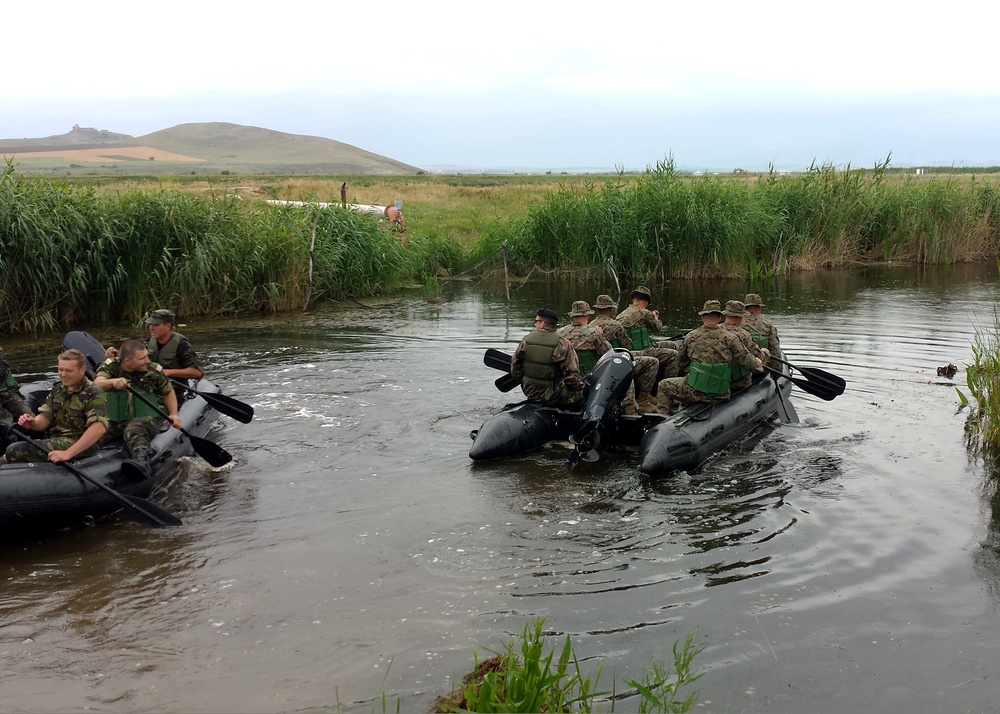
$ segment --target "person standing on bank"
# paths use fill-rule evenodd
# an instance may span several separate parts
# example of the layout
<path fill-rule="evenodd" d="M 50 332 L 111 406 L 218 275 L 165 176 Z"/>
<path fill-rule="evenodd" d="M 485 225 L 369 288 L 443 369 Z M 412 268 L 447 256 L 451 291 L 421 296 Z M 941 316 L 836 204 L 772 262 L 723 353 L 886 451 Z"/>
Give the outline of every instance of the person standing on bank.
<path fill-rule="evenodd" d="M 99 442 L 108 429 L 106 395 L 86 377 L 86 358 L 80 351 L 72 349 L 59 354 L 58 361 L 59 382 L 53 388 L 36 416 L 22 414 L 17 422 L 23 428 L 35 431 L 48 431 L 48 436 L 40 442 L 50 451 L 46 454 L 33 445 L 22 441 L 8 446 L 0 463 L 33 462 L 49 461 L 55 463 L 96 454 L 99 449 Z"/>
<path fill-rule="evenodd" d="M 750 371 L 763 372 L 762 362 L 751 354 L 739 338 L 720 327 L 723 314 L 721 302 L 709 299 L 699 313 L 703 324 L 685 335 L 679 354 L 679 363 L 682 369 L 689 367 L 688 376 L 663 379 L 659 384 L 657 399 L 660 414 L 672 415 L 677 409 L 698 402 L 724 401 L 730 397 L 731 364 L 735 361 Z"/>
<path fill-rule="evenodd" d="M 125 340 L 118 351 L 119 357 L 107 359 L 97 370 L 93 383 L 106 392 L 109 428 L 101 444 L 118 439 L 124 439 L 130 458 L 148 468 L 150 453 L 150 442 L 158 432 L 162 416 L 155 410 L 130 391 L 129 386 L 151 403 L 167 413 L 172 426 L 179 429 L 183 426 L 178 414 L 178 400 L 171 384 L 160 365 L 150 361 L 147 350 L 138 340 Z"/>
<path fill-rule="evenodd" d="M 721 327 L 737 336 L 747 350 L 763 363 L 770 356 L 766 349 L 759 347 L 742 324 L 747 313 L 742 302 L 735 300 L 728 300 L 723 312 L 725 320 Z M 731 365 L 731 375 L 730 388 L 731 392 L 737 392 L 750 387 L 752 383 L 752 372 L 735 360 Z"/>
<path fill-rule="evenodd" d="M 639 286 L 630 293 L 630 306 L 620 313 L 616 319 L 624 328 L 632 343 L 631 349 L 634 354 L 655 357 L 660 365 L 662 377 L 675 377 L 678 373 L 678 350 L 667 347 L 656 346 L 653 340 L 653 335 L 660 332 L 662 325 L 658 311 L 652 311 L 648 309 L 651 299 L 651 292 L 646 286 Z"/>
<path fill-rule="evenodd" d="M 199 365 L 197 356 L 190 343 L 184 335 L 173 331 L 176 317 L 173 311 L 166 309 L 156 309 L 145 319 L 150 335 L 145 341 L 149 359 L 163 367 L 163 374 L 167 377 L 180 380 L 199 379 L 205 376 Z M 118 357 L 118 350 L 112 346 L 106 349 L 106 358 Z"/>
<path fill-rule="evenodd" d="M 558 314 L 549 308 L 542 308 L 537 311 L 535 319 L 535 329 L 521 340 L 512 356 L 511 376 L 521 379 L 521 387 L 527 401 L 549 407 L 577 408 L 582 404 L 583 382 L 581 378 L 578 357 L 570 341 L 556 333 Z"/>
<path fill-rule="evenodd" d="M 625 414 L 635 414 L 637 409 L 640 414 L 657 411 L 657 404 L 651 393 L 657 378 L 660 363 L 656 357 L 643 355 L 632 351 L 634 384 L 630 392 L 623 401 Z M 632 342 L 621 323 L 614 319 L 613 313 L 617 305 L 608 294 L 598 295 L 593 307 L 598 315 L 591 324 L 602 331 L 612 346 L 617 348 L 623 347 L 631 350 Z"/>

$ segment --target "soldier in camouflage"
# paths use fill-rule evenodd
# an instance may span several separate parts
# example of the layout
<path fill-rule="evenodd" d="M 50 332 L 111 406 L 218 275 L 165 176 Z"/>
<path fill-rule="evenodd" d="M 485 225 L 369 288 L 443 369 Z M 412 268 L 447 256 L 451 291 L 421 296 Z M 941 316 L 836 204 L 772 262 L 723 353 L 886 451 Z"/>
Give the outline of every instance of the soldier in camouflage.
<path fill-rule="evenodd" d="M 574 301 L 568 314 L 572 320 L 570 324 L 558 329 L 557 334 L 568 339 L 576 351 L 580 367 L 580 376 L 584 377 L 591 372 L 598 359 L 613 347 L 602 331 L 588 324 L 590 316 L 595 314 L 586 301 Z"/>
<path fill-rule="evenodd" d="M 512 357 L 511 376 L 521 379 L 521 387 L 528 401 L 544 406 L 576 409 L 582 405 L 583 383 L 581 378 L 578 357 L 570 341 L 556 333 L 558 314 L 548 308 L 540 308 L 535 316 L 535 330 L 520 341 Z"/>
<path fill-rule="evenodd" d="M 729 300 L 724 310 L 725 322 L 721 324 L 722 329 L 732 332 L 755 357 L 763 362 L 769 358 L 769 354 L 755 343 L 748 330 L 743 327 L 742 323 L 747 313 L 742 302 L 735 300 Z M 752 382 L 752 373 L 735 362 L 731 364 L 731 375 L 730 388 L 731 392 L 741 391 L 751 386 Z"/>
<path fill-rule="evenodd" d="M 657 411 L 657 405 L 651 393 L 656 382 L 659 366 L 659 360 L 653 356 L 645 356 L 632 351 L 634 368 L 634 383 L 623 401 L 625 414 L 634 414 L 637 409 L 640 414 Z M 598 315 L 591 324 L 600 329 L 613 347 L 623 347 L 631 350 L 632 342 L 621 323 L 613 318 L 613 312 L 617 305 L 609 295 L 599 295 L 593 306 Z"/>
<path fill-rule="evenodd" d="M 40 442 L 50 451 L 47 455 L 28 442 L 16 442 L 7 447 L 3 459 L 5 463 L 42 461 L 59 462 L 95 454 L 99 449 L 100 440 L 107 430 L 107 407 L 104 393 L 86 377 L 86 362 L 83 354 L 75 349 L 60 353 L 58 360 L 59 383 L 55 385 L 36 416 L 26 414 L 19 416 L 18 423 L 24 428 L 37 431 L 48 431 L 48 437 Z"/>
<path fill-rule="evenodd" d="M 767 348 L 771 355 L 777 356 L 780 350 L 780 343 L 777 331 L 773 324 L 761 314 L 764 306 L 760 294 L 747 294 L 743 300 L 748 314 L 744 317 L 743 325 L 751 334 L 755 342 L 758 346 Z M 772 358 L 770 363 L 773 368 L 780 369 L 781 364 Z"/>
<path fill-rule="evenodd" d="M 163 372 L 167 377 L 180 380 L 199 379 L 205 376 L 199 365 L 197 356 L 190 343 L 182 334 L 173 331 L 173 326 L 176 321 L 176 315 L 169 309 L 158 309 L 151 312 L 144 322 L 148 325 L 150 336 L 144 341 L 150 359 L 164 368 Z M 114 346 L 106 349 L 106 358 L 117 357 L 119 352 Z"/>
<path fill-rule="evenodd" d="M 20 393 L 18 384 L 11 372 L 3 351 L 0 348 L 0 430 L 10 426 L 23 414 L 30 414 L 30 410 Z M 0 444 L 4 437 L 0 436 Z"/>
<path fill-rule="evenodd" d="M 181 428 L 182 424 L 178 415 L 178 400 L 171 384 L 160 365 L 150 362 L 147 350 L 138 340 L 125 340 L 118 351 L 119 357 L 107 359 L 98 369 L 93 383 L 107 393 L 109 428 L 101 444 L 123 438 L 131 458 L 143 466 L 148 466 L 151 440 L 158 432 L 163 417 L 138 397 L 136 392 L 167 414 L 172 427 Z"/>
<path fill-rule="evenodd" d="M 703 324 L 685 336 L 679 352 L 679 362 L 682 369 L 689 368 L 688 376 L 664 379 L 659 383 L 657 399 L 660 413 L 670 415 L 678 408 L 697 402 L 723 401 L 729 398 L 731 365 L 735 361 L 750 371 L 759 372 L 763 370 L 762 362 L 752 355 L 739 339 L 719 326 L 723 316 L 721 304 L 715 299 L 706 302 L 699 314 Z"/>
<path fill-rule="evenodd" d="M 632 342 L 632 354 L 655 357 L 660 365 L 660 374 L 665 377 L 673 377 L 679 374 L 678 351 L 669 346 L 662 346 L 654 343 L 653 335 L 659 333 L 662 327 L 658 311 L 650 311 L 648 307 L 651 301 L 651 293 L 646 286 L 639 286 L 630 293 L 630 305 L 615 318 L 624 328 Z"/>

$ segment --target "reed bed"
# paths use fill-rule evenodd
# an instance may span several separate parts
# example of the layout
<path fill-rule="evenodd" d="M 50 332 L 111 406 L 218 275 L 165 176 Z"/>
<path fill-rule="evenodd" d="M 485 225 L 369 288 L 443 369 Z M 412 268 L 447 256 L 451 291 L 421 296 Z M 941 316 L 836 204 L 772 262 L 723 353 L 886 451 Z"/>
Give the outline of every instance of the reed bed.
<path fill-rule="evenodd" d="M 9 164 L 0 176 L 0 329 L 6 332 L 42 331 L 77 323 L 137 321 L 151 308 L 168 306 L 187 316 L 235 312 L 303 309 L 308 301 L 379 293 L 405 280 L 456 268 L 462 249 L 441 239 L 415 237 L 407 250 L 373 218 L 338 209 L 278 206 L 229 198 L 205 198 L 162 189 L 113 193 L 18 176 Z"/>
<path fill-rule="evenodd" d="M 770 173 L 755 181 L 715 175 L 692 179 L 678 174 L 668 158 L 637 178 L 622 176 L 608 180 L 601 186 L 562 189 L 522 214 L 489 230 L 473 252 L 479 260 L 505 252 L 512 270 L 523 273 L 536 265 L 544 269 L 591 265 L 611 260 L 618 271 L 631 278 L 680 277 L 743 277 L 883 260 L 943 264 L 986 260 L 1000 249 L 1000 219 L 994 211 L 999 194 L 994 183 L 945 177 L 929 181 L 887 180 L 886 164 L 867 170 L 813 165 L 806 173 L 787 176 Z"/>
<path fill-rule="evenodd" d="M 976 330 L 973 343 L 973 362 L 966 370 L 966 383 L 974 401 L 969 423 L 970 435 L 975 435 L 979 444 L 989 453 L 995 456 L 1000 455 L 1000 313 L 994 308 L 993 323 L 991 327 Z M 964 404 L 968 402 L 960 390 L 959 395 Z"/>

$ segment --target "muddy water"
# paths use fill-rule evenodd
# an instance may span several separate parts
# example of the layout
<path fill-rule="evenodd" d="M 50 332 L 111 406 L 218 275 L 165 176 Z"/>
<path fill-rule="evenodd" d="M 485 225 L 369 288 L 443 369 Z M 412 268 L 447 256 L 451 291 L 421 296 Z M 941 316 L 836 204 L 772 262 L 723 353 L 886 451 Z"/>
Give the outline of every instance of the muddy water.
<path fill-rule="evenodd" d="M 791 361 L 840 374 L 850 385 L 833 403 L 792 390 L 800 422 L 758 434 L 693 473 L 655 480 L 639 475 L 634 453 L 607 454 L 570 472 L 558 445 L 518 461 L 475 465 L 468 460 L 469 432 L 507 400 L 491 384 L 498 374 L 481 365 L 484 348 L 512 349 L 540 304 L 567 311 L 571 301 L 613 291 L 606 278 L 516 289 L 508 307 L 501 287 L 461 283 L 446 286 L 444 304 L 428 305 L 418 291 L 296 315 L 194 323 L 184 328 L 204 357 L 206 369 L 229 393 L 254 405 L 258 417 L 249 426 L 221 419 L 215 435 L 236 461 L 218 472 L 193 459 L 154 499 L 185 521 L 181 529 L 160 530 L 122 521 L 0 547 L 0 679 L 6 711 L 289 711 L 338 706 L 347 711 L 390 710 L 420 711 L 471 667 L 474 648 L 497 647 L 532 618 L 545 616 L 549 632 L 570 638 L 585 667 L 606 663 L 601 683 L 638 677 L 652 659 L 669 662 L 671 645 L 691 632 L 707 648 L 696 661 L 703 711 L 993 711 L 999 698 L 1000 519 L 992 468 L 968 454 L 955 386 L 935 376 L 935 368 L 953 361 L 961 384 L 975 326 L 991 324 L 998 291 L 995 269 L 874 270 L 795 277 L 761 289 Z M 746 286 L 733 283 L 676 283 L 655 292 L 669 330 L 693 326 L 703 299 L 739 297 Z M 23 379 L 52 374 L 53 347 L 48 340 L 7 340 L 3 344 Z M 124 337 L 122 329 L 93 329 L 104 342 Z M 625 699 L 616 709 L 635 710 L 637 701 Z"/>

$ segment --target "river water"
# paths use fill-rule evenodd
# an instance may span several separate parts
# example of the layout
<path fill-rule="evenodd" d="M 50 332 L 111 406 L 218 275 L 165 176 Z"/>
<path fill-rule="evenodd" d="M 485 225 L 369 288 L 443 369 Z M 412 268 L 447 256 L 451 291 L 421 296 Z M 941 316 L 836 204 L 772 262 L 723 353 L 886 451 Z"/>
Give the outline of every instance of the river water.
<path fill-rule="evenodd" d="M 566 312 L 572 300 L 616 292 L 606 275 L 516 288 L 509 306 L 502 286 L 457 282 L 445 285 L 443 303 L 429 304 L 417 288 L 392 297 L 337 304 L 310 313 L 194 322 L 185 327 L 211 377 L 257 410 L 249 426 L 221 418 L 214 436 L 236 459 L 217 472 L 193 458 L 153 500 L 184 519 L 181 529 L 154 529 L 124 520 L 0 546 L 0 683 L 7 711 L 305 711 L 339 706 L 343 711 L 424 711 L 473 665 L 473 647 L 484 657 L 539 616 L 557 647 L 568 633 L 586 671 L 604 663 L 603 688 L 639 677 L 652 660 L 672 664 L 671 646 L 691 632 L 706 649 L 696 660 L 701 712 L 987 712 L 1000 703 L 1000 512 L 994 468 L 968 451 L 956 384 L 962 386 L 976 326 L 991 326 L 998 288 L 995 266 L 949 268 L 874 268 L 790 276 L 760 288 L 790 361 L 835 372 L 849 381 L 846 393 L 829 403 L 792 389 L 800 424 L 777 426 L 720 455 L 697 472 L 653 480 L 638 473 L 636 454 L 622 451 L 567 471 L 565 448 L 556 444 L 522 460 L 477 465 L 468 460 L 469 432 L 517 393 L 499 394 L 481 357 L 488 346 L 511 351 L 541 304 Z M 741 297 L 743 283 L 677 282 L 653 290 L 669 332 L 692 326 L 704 299 Z M 54 341 L 5 339 L 7 353 L 22 380 L 54 375 Z M 94 329 L 104 343 L 128 336 L 122 328 Z M 948 362 L 961 368 L 954 383 L 935 375 Z M 637 709 L 634 697 L 617 702 L 618 712 Z"/>

